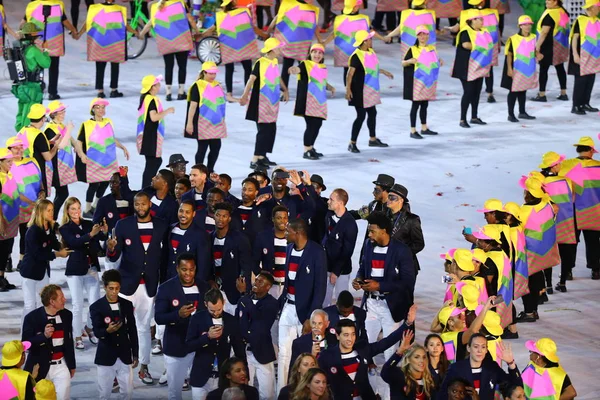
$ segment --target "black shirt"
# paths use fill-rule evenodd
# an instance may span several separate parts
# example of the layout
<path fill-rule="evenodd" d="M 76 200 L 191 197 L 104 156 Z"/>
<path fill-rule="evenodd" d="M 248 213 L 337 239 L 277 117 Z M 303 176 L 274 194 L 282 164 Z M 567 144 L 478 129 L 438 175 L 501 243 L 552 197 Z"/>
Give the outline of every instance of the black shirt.
<path fill-rule="evenodd" d="M 349 66 L 355 69 L 353 77 L 350 86 L 352 95 L 352 99 L 349 101 L 349 105 L 364 107 L 363 95 L 365 76 L 365 70 L 359 58 L 356 54 L 352 54 L 349 61 Z"/>
<path fill-rule="evenodd" d="M 36 136 L 34 141 L 33 148 L 33 157 L 37 162 L 39 166 L 41 171 L 42 181 L 42 187 L 48 194 L 48 190 L 46 178 L 45 160 L 42 153 L 50 151 L 50 147 L 45 135 L 41 133 Z"/>
<path fill-rule="evenodd" d="M 140 152 L 141 155 L 150 156 L 156 156 L 158 128 L 160 120 L 156 121 L 152 121 L 150 114 L 153 111 L 158 111 L 157 106 L 155 100 L 151 100 L 148 106 L 148 110 L 147 110 L 141 147 Z"/>

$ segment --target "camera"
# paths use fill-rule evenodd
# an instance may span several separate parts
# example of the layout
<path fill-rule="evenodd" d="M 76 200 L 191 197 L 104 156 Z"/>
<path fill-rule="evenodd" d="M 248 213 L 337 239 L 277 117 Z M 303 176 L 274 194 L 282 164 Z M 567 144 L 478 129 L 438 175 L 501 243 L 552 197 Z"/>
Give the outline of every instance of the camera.
<path fill-rule="evenodd" d="M 5 60 L 6 60 L 10 78 L 14 83 L 21 83 L 27 80 L 26 67 L 26 63 L 23 49 L 20 41 L 14 41 L 12 47 L 6 46 L 4 48 L 3 55 Z"/>

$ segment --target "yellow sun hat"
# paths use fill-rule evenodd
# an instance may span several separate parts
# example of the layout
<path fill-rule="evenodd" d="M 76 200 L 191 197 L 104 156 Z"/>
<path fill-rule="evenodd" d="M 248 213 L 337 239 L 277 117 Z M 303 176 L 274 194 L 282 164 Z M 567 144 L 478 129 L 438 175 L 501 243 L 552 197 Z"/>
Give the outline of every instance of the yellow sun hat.
<path fill-rule="evenodd" d="M 418 7 L 423 5 L 424 3 L 425 5 L 425 0 L 412 0 L 411 4 L 413 8 L 414 7 Z"/>
<path fill-rule="evenodd" d="M 373 32 L 368 32 L 365 30 L 361 30 L 356 33 L 355 38 L 355 42 L 353 43 L 353 47 L 358 47 L 367 40 L 373 37 L 376 34 Z"/>
<path fill-rule="evenodd" d="M 546 168 L 550 168 L 560 163 L 565 160 L 565 156 L 552 151 L 543 154 L 542 158 L 542 162 L 539 166 L 539 168 L 545 169 Z"/>
<path fill-rule="evenodd" d="M 477 239 L 486 240 L 493 240 L 501 244 L 501 234 L 499 226 L 496 224 L 487 224 L 482 227 L 479 231 L 472 233 Z"/>
<path fill-rule="evenodd" d="M 97 105 L 102 105 L 107 106 L 110 104 L 107 100 L 100 98 L 94 98 L 90 103 L 90 110 L 91 110 Z"/>
<path fill-rule="evenodd" d="M 484 264 L 488 257 L 486 253 L 482 249 L 476 248 L 472 250 L 473 258 L 474 259 Z"/>
<path fill-rule="evenodd" d="M 485 213 L 489 212 L 498 211 L 503 211 L 503 206 L 501 201 L 497 199 L 489 199 L 485 201 L 482 209 L 477 210 L 477 212 Z"/>
<path fill-rule="evenodd" d="M 599 0 L 586 0 L 585 3 L 586 4 L 582 7 L 585 9 L 587 9 L 597 5 L 600 6 L 600 2 L 597 1 Z"/>
<path fill-rule="evenodd" d="M 30 109 L 27 115 L 27 118 L 31 119 L 36 120 L 42 119 L 48 112 L 47 108 L 41 104 L 33 104 Z"/>
<path fill-rule="evenodd" d="M 594 153 L 598 153 L 597 152 L 595 148 L 595 144 L 592 138 L 588 136 L 584 136 L 579 139 L 577 143 L 573 144 L 573 146 L 586 146 L 591 147 Z"/>
<path fill-rule="evenodd" d="M 210 73 L 218 73 L 218 68 L 215 62 L 209 61 L 207 61 L 202 64 L 201 71 L 204 71 Z"/>
<path fill-rule="evenodd" d="M 467 16 L 467 20 L 478 19 L 483 19 L 483 15 L 480 10 L 476 9 L 467 10 L 469 11 L 469 12 Z M 483 0 L 479 1 L 474 5 L 480 4 Z M 475 0 L 470 0 L 473 1 Z"/>
<path fill-rule="evenodd" d="M 344 3 L 343 14 L 351 14 L 356 6 L 362 6 L 363 2 L 362 0 L 345 0 Z"/>
<path fill-rule="evenodd" d="M 31 346 L 31 343 L 27 341 L 22 342 L 18 340 L 13 340 L 5 343 L 2 348 L 2 366 L 7 367 L 12 367 L 17 365 L 20 361 L 24 352 L 28 350 Z"/>
<path fill-rule="evenodd" d="M 430 32 L 428 28 L 424 25 L 418 25 L 416 29 L 416 34 L 418 35 L 422 33 L 426 33 L 429 34 Z"/>
<path fill-rule="evenodd" d="M 518 19 L 518 25 L 533 25 L 533 22 L 531 18 L 527 15 L 521 15 Z"/>
<path fill-rule="evenodd" d="M 7 148 L 0 148 L 0 160 L 12 159 L 13 157 L 13 155 L 11 151 Z"/>
<path fill-rule="evenodd" d="M 265 54 L 277 48 L 283 47 L 283 44 L 277 39 L 273 37 L 271 37 L 266 40 L 262 49 L 261 48 L 261 53 Z"/>
<path fill-rule="evenodd" d="M 312 50 L 317 50 L 323 52 L 321 53 L 325 53 L 325 49 L 323 45 L 319 43 L 314 43 L 310 48 L 310 52 L 314 51 Z"/>
<path fill-rule="evenodd" d="M 550 361 L 555 363 L 559 363 L 559 358 L 556 353 L 557 351 L 556 343 L 552 339 L 548 338 L 542 338 L 537 341 L 530 340 L 525 343 L 526 348 L 530 351 L 534 352 L 543 356 Z"/>
<path fill-rule="evenodd" d="M 24 146 L 24 144 L 22 140 L 16 136 L 15 136 L 8 138 L 6 141 L 6 147 L 9 148 L 13 147 Z"/>
<path fill-rule="evenodd" d="M 142 87 L 140 91 L 141 94 L 149 92 L 151 88 L 155 85 L 160 83 L 163 79 L 163 75 L 154 76 L 156 75 L 146 75 L 142 80 Z"/>
<path fill-rule="evenodd" d="M 462 297 L 463 303 L 467 310 L 472 311 L 476 309 L 479 304 L 478 303 L 479 298 L 480 294 L 480 289 L 474 281 L 463 281 L 455 283 L 455 286 L 457 290 Z"/>
<path fill-rule="evenodd" d="M 472 262 L 473 258 L 473 255 L 470 250 L 466 249 L 460 249 L 460 248 L 455 251 L 454 255 L 454 259 L 459 268 L 463 271 L 470 272 L 474 270 L 474 266 Z"/>
<path fill-rule="evenodd" d="M 52 381 L 45 379 L 41 379 L 43 380 L 38 381 L 34 389 L 36 396 L 35 395 L 36 400 L 57 400 L 56 390 L 54 385 Z"/>
<path fill-rule="evenodd" d="M 447 306 L 443 308 L 442 308 L 438 314 L 438 318 L 439 322 L 445 326 L 446 326 L 450 317 L 452 317 L 457 316 L 461 314 L 466 310 L 452 306 Z"/>
<path fill-rule="evenodd" d="M 521 209 L 521 208 L 517 203 L 513 202 L 508 202 L 504 204 L 504 211 L 510 214 L 518 220 L 521 221 L 520 213 Z"/>
<path fill-rule="evenodd" d="M 488 310 L 484 318 L 483 324 L 487 331 L 491 334 L 495 336 L 501 336 L 504 330 L 501 325 L 501 318 L 498 313 L 491 310 Z"/>
<path fill-rule="evenodd" d="M 48 104 L 48 114 L 52 114 L 60 112 L 66 109 L 68 106 L 61 102 L 57 100 L 54 100 Z"/>

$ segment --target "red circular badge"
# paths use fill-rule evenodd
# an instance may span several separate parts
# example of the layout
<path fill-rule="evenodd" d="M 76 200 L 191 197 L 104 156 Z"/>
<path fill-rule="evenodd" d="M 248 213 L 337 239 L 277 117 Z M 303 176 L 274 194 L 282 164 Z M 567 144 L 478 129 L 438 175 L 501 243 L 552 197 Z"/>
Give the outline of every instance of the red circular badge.
<path fill-rule="evenodd" d="M 80 235 L 78 234 L 76 234 L 76 238 L 80 238 Z"/>
<path fill-rule="evenodd" d="M 108 218 L 113 218 L 113 213 L 112 212 L 108 212 L 107 214 Z"/>
<path fill-rule="evenodd" d="M 173 307 L 177 307 L 179 304 L 179 300 L 177 299 L 173 299 L 172 301 L 172 305 Z"/>
<path fill-rule="evenodd" d="M 130 239 L 126 239 L 125 241 L 126 245 L 129 245 L 127 246 L 131 245 L 131 240 Z"/>
<path fill-rule="evenodd" d="M 268 254 L 268 249 L 267 248 L 263 248 L 263 252 L 265 255 Z"/>
<path fill-rule="evenodd" d="M 330 369 L 331 373 L 336 374 L 337 372 L 337 368 L 335 367 L 331 367 Z"/>
<path fill-rule="evenodd" d="M 47 243 L 45 241 L 43 244 L 43 248 L 47 247 Z"/>
<path fill-rule="evenodd" d="M 110 324 L 111 320 L 111 318 L 107 316 L 107 317 L 104 318 L 104 322 L 107 324 Z"/>
<path fill-rule="evenodd" d="M 330 328 L 330 333 L 332 334 L 336 334 L 336 332 L 335 328 Z"/>

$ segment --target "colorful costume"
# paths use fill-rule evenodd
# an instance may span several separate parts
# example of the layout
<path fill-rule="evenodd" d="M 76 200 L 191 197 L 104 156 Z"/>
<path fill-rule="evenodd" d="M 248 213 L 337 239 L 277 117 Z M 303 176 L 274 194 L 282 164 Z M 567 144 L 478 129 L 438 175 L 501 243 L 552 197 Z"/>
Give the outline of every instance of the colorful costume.
<path fill-rule="evenodd" d="M 501 84 L 502 87 L 512 92 L 521 92 L 538 87 L 538 81 L 536 69 L 536 60 L 535 55 L 536 37 L 533 33 L 526 37 L 516 34 L 507 39 L 505 50 L 506 55 L 512 52 L 512 65 L 513 77 L 507 75 L 508 67 L 508 57 L 505 58 L 503 73 Z"/>
<path fill-rule="evenodd" d="M 34 158 L 23 158 L 19 161 L 15 160 L 11 169 L 12 174 L 16 180 L 19 193 L 23 195 L 33 203 L 31 204 L 22 201 L 20 205 L 19 223 L 21 224 L 28 223 L 31 217 L 35 203 L 38 199 L 40 191 L 43 190 L 41 175 L 41 170 Z"/>
<path fill-rule="evenodd" d="M 552 205 L 548 200 L 543 200 L 539 203 L 534 205 L 523 205 L 521 209 L 521 218 L 523 222 L 526 239 L 526 246 L 529 276 L 535 273 L 554 266 L 560 263 L 560 260 L 556 238 L 556 227 Z"/>
<path fill-rule="evenodd" d="M 315 5 L 299 2 L 295 0 L 282 0 L 276 19 L 274 37 L 278 39 L 284 45 L 281 50 L 284 58 L 291 58 L 299 61 L 305 59 L 310 47 L 315 34 L 319 17 L 319 8 Z"/>
<path fill-rule="evenodd" d="M 2 223 L 4 230 L 4 234 L 0 234 L 0 240 L 5 240 L 13 238 L 17 236 L 20 221 L 19 220 L 20 209 L 21 203 L 17 180 L 16 179 L 11 172 L 5 173 L 0 171 L 0 202 L 2 209 Z"/>
<path fill-rule="evenodd" d="M 23 159 L 32 158 L 36 160 L 36 163 L 39 167 L 41 171 L 41 178 L 42 188 L 48 197 L 51 193 L 52 173 L 52 169 L 46 166 L 45 160 L 41 154 L 35 154 L 34 145 L 38 137 L 42 142 L 45 149 L 50 149 L 49 143 L 45 135 L 38 129 L 32 126 L 27 126 L 20 130 L 16 137 L 22 141 L 24 148 Z"/>
<path fill-rule="evenodd" d="M 416 65 L 410 65 L 404 68 L 404 99 L 415 101 L 427 101 L 436 99 L 436 93 L 439 74 L 440 62 L 435 46 L 429 45 L 423 47 L 416 45 L 409 48 L 403 60 L 407 60 L 413 58 L 417 59 Z"/>
<path fill-rule="evenodd" d="M 376 11 L 379 12 L 395 12 L 402 11 L 408 9 L 408 0 L 377 0 Z"/>
<path fill-rule="evenodd" d="M 309 116 L 323 119 L 327 119 L 327 95 L 326 91 L 328 71 L 326 65 L 322 63 L 317 63 L 309 60 L 301 61 L 299 68 L 301 72 L 298 76 L 298 88 L 294 112 L 294 115 L 301 116 Z"/>
<path fill-rule="evenodd" d="M 355 105 L 364 108 L 369 108 L 381 103 L 380 97 L 379 66 L 379 61 L 375 51 L 371 48 L 365 51 L 358 48 L 357 47 L 349 60 L 349 66 L 352 67 L 358 66 L 356 62 L 360 63 L 360 67 L 364 70 L 364 81 L 356 84 L 362 84 L 362 97 L 355 97 L 355 92 L 353 86 L 353 98 L 350 102 L 351 105 Z"/>
<path fill-rule="evenodd" d="M 226 64 L 255 59 L 259 57 L 259 51 L 250 12 L 248 8 L 237 8 L 228 12 L 220 11 L 216 13 L 216 24 L 217 34 L 220 43 L 221 57 L 221 63 Z"/>
<path fill-rule="evenodd" d="M 561 391 L 565 379 L 567 375 L 565 371 L 562 367 L 558 366 L 550 368 L 546 368 L 540 367 L 530 362 L 522 372 L 523 386 L 527 399 L 534 400 L 560 400 Z"/>
<path fill-rule="evenodd" d="M 5 40 L 6 33 L 4 29 L 4 26 L 6 22 L 5 11 L 3 5 L 0 4 L 0 52 L 3 53 L 4 44 L 6 39 Z"/>
<path fill-rule="evenodd" d="M 500 295 L 504 298 L 500 304 L 496 305 L 496 312 L 501 316 L 501 326 L 505 328 L 512 323 L 512 305 L 514 294 L 514 283 L 512 269 L 512 265 L 508 256 L 502 251 L 490 251 L 485 254 L 493 261 L 497 268 L 498 272 L 497 291 L 496 295 Z"/>
<path fill-rule="evenodd" d="M 568 74 L 575 76 L 575 83 L 573 93 L 573 105 L 579 115 L 583 111 L 588 111 L 597 112 L 598 110 L 590 106 L 591 95 L 594 85 L 595 75 L 600 72 L 600 20 L 597 16 L 591 17 L 584 15 L 580 15 L 574 24 L 570 34 L 569 41 L 572 45 L 574 35 L 578 33 L 579 37 L 576 46 L 580 59 L 578 64 L 574 62 L 573 51 L 572 47 L 568 68 Z"/>
<path fill-rule="evenodd" d="M 477 31 L 466 25 L 459 33 L 457 37 L 457 50 L 453 68 L 452 76 L 456 78 L 472 81 L 487 76 L 492 66 L 494 49 L 493 36 L 485 29 Z M 465 34 L 469 36 L 466 37 L 472 46 L 472 50 L 465 50 L 461 45 Z"/>
<path fill-rule="evenodd" d="M 279 68 L 277 59 L 269 59 L 265 57 L 261 57 L 255 63 L 253 69 L 253 74 L 257 75 L 251 94 L 247 112 L 245 119 L 255 121 L 258 123 L 275 123 L 278 117 L 280 94 L 280 79 Z"/>
<path fill-rule="evenodd" d="M 194 120 L 197 129 L 191 137 L 201 140 L 218 139 L 227 137 L 227 129 L 225 120 L 226 110 L 226 106 L 225 95 L 220 83 L 216 81 L 210 82 L 203 80 L 197 80 L 190 89 L 188 95 L 188 102 L 197 100 L 198 106 Z"/>
<path fill-rule="evenodd" d="M 334 46 L 334 67 L 347 67 L 349 58 L 355 50 L 354 44 L 356 33 L 361 30 L 368 31 L 370 24 L 369 16 L 360 14 L 351 15 L 341 14 L 336 17 L 333 24 Z"/>
<path fill-rule="evenodd" d="M 576 225 L 578 230 L 587 230 L 600 231 L 600 161 L 592 159 L 583 159 L 575 158 L 563 162 L 561 166 L 560 175 L 568 178 L 573 185 Z"/>
<path fill-rule="evenodd" d="M 46 161 L 46 171 L 49 180 L 54 187 L 65 186 L 78 181 L 75 170 L 75 162 L 73 152 L 73 148 L 69 140 L 64 147 L 59 149 L 55 157 L 50 161 Z M 45 133 L 48 140 L 53 139 L 53 137 L 57 135 L 63 137 L 65 136 L 67 130 L 64 124 L 59 124 L 53 122 L 46 124 L 46 131 Z M 50 137 L 50 131 L 52 134 Z"/>
<path fill-rule="evenodd" d="M 164 118 L 158 121 L 156 132 L 148 132 L 145 130 L 146 124 L 150 117 L 150 111 L 153 110 L 159 113 L 163 112 L 163 106 L 158 97 L 146 94 L 138 112 L 136 146 L 139 154 L 160 158 L 162 154 L 162 148 L 165 132 L 165 127 Z"/>
<path fill-rule="evenodd" d="M 435 28 L 436 24 L 436 15 L 435 11 L 424 9 L 408 9 L 403 11 L 402 12 L 400 18 L 400 34 L 401 52 L 402 60 L 410 47 L 414 46 L 417 41 L 417 27 L 422 26 L 426 27 L 429 33 L 429 39 L 427 43 L 429 45 L 436 46 L 436 32 Z"/>
<path fill-rule="evenodd" d="M 82 144 L 82 149 L 88 159 L 87 164 L 83 164 L 78 157 L 76 161 L 76 169 L 78 180 L 82 182 L 92 183 L 109 181 L 112 175 L 118 171 L 118 164 L 116 152 L 116 146 L 112 121 L 106 117 L 101 122 L 90 120 L 84 122 L 81 126 L 78 139 Z"/>
<path fill-rule="evenodd" d="M 101 4 L 94 4 L 89 7 L 86 21 L 87 37 L 87 61 L 121 63 L 126 62 L 126 50 L 127 32 L 126 27 L 127 15 L 127 11 L 125 7 L 114 4 L 109 5 Z"/>
<path fill-rule="evenodd" d="M 548 60 L 546 60 L 546 54 L 543 60 L 554 65 L 561 64 L 568 61 L 569 57 L 570 22 L 568 13 L 562 7 L 551 9 L 546 9 L 541 16 L 537 25 L 538 38 L 547 17 L 552 20 L 553 28 L 545 40 L 547 41 L 551 41 L 552 45 L 548 54 L 550 56 Z"/>
<path fill-rule="evenodd" d="M 150 11 L 150 18 L 155 35 L 158 52 L 162 55 L 193 50 L 194 45 L 187 16 L 187 7 L 182 0 L 168 0 L 163 3 L 163 7 L 160 7 L 158 2 L 152 4 Z"/>
<path fill-rule="evenodd" d="M 437 18 L 459 18 L 460 14 L 463 9 L 462 0 L 427 0 L 427 9 L 432 10 L 435 14 Z"/>
<path fill-rule="evenodd" d="M 25 14 L 25 18 L 27 22 L 33 22 L 42 34 L 42 38 L 46 44 L 50 57 L 59 57 L 64 56 L 65 52 L 64 40 L 65 42 L 64 28 L 62 19 L 64 12 L 64 5 L 62 1 L 56 0 L 38 0 L 27 3 Z M 44 15 L 46 9 L 46 13 L 50 15 Z"/>

